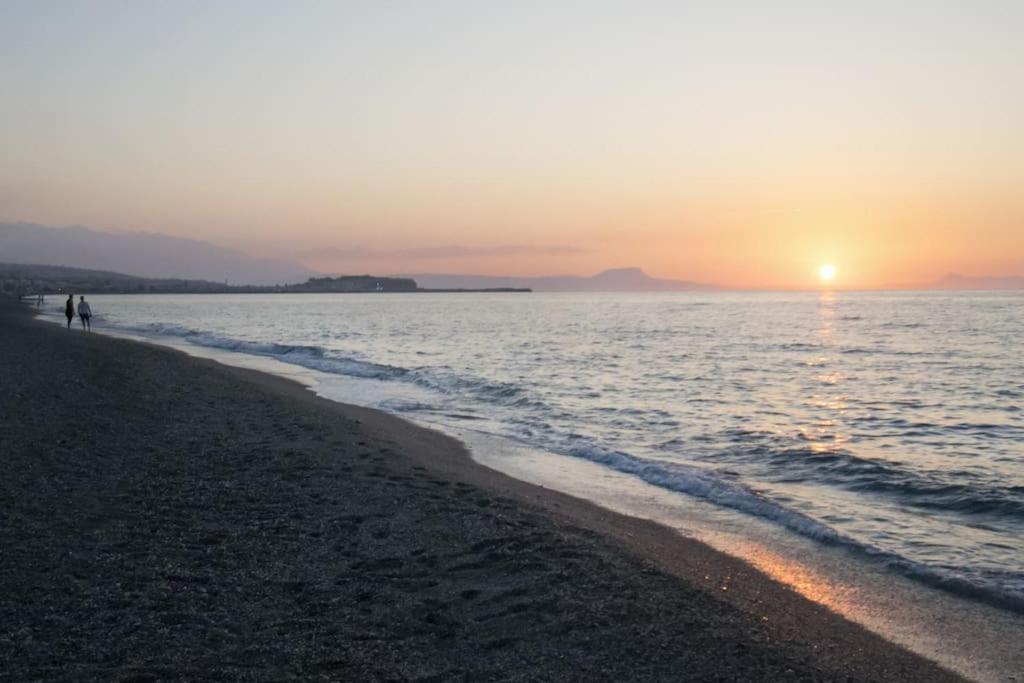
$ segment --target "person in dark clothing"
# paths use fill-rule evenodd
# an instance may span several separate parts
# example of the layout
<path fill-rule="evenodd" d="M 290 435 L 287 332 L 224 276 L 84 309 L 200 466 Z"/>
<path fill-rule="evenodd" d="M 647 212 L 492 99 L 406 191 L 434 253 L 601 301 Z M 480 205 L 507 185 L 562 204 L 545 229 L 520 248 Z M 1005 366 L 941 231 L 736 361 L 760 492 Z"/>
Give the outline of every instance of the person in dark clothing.
<path fill-rule="evenodd" d="M 66 303 L 65 310 L 65 315 L 67 319 L 67 328 L 70 329 L 72 321 L 74 317 L 75 313 L 75 306 L 73 298 L 73 293 L 68 298 Z"/>

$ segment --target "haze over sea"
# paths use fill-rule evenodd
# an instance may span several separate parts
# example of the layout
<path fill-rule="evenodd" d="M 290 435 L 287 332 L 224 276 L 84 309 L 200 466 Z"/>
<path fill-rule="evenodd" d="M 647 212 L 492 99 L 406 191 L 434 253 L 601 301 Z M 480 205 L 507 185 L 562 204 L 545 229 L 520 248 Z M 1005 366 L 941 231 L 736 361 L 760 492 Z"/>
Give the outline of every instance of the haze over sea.
<path fill-rule="evenodd" d="M 274 358 L 333 375 L 354 377 L 373 389 L 341 399 L 369 404 L 422 421 L 514 441 L 561 457 L 583 459 L 663 489 L 757 517 L 821 543 L 847 546 L 867 559 L 924 582 L 1019 612 L 1024 610 L 1024 366 L 1020 293 L 827 293 L 351 295 L 103 296 L 92 303 L 100 326 L 135 335 Z"/>

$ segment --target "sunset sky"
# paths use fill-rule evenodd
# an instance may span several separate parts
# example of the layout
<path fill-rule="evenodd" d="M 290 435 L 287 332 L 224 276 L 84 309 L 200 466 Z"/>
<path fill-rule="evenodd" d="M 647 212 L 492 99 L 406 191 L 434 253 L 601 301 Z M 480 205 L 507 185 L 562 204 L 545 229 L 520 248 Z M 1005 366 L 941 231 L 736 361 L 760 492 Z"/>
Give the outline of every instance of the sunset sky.
<path fill-rule="evenodd" d="M 609 267 L 640 266 L 652 274 L 743 287 L 814 287 L 821 263 L 837 264 L 837 287 L 872 287 L 927 281 L 948 273 L 1024 276 L 1024 1 L 682 2 L 65 2 L 4 0 L 0 9 L 0 220 L 157 232 L 206 240 L 255 254 L 295 258 L 323 271 L 384 273 L 589 274 Z"/>

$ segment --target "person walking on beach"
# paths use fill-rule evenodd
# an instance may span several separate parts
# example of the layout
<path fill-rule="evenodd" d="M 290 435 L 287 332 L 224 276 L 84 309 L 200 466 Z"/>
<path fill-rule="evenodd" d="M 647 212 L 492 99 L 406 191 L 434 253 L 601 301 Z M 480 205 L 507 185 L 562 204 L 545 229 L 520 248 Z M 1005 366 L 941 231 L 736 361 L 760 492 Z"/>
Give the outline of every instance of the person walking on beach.
<path fill-rule="evenodd" d="M 68 298 L 66 303 L 65 310 L 65 315 L 67 319 L 67 328 L 70 329 L 71 323 L 74 317 L 75 313 L 75 308 L 73 298 L 73 293 Z"/>
<path fill-rule="evenodd" d="M 90 321 L 91 315 L 91 309 L 89 304 L 85 301 L 84 296 L 80 296 L 80 301 L 78 305 L 78 312 L 83 329 L 91 331 L 91 325 Z"/>

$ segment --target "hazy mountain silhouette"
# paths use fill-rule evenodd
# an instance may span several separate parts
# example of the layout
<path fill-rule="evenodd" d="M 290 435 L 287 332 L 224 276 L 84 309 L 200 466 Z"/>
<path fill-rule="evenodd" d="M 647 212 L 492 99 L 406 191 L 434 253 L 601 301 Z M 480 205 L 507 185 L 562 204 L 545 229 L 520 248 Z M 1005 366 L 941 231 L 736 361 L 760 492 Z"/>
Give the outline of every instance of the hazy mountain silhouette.
<path fill-rule="evenodd" d="M 422 287 L 433 289 L 531 288 L 535 291 L 624 291 L 641 292 L 664 291 L 708 291 L 718 289 L 712 285 L 680 280 L 652 278 L 641 269 L 633 267 L 607 270 L 590 277 L 568 276 L 524 277 L 511 277 L 443 274 L 410 274 Z"/>
<path fill-rule="evenodd" d="M 301 282 L 318 273 L 297 262 L 254 258 L 237 251 L 205 242 L 157 234 L 130 232 L 119 233 L 103 232 L 84 227 L 57 228 L 25 223 L 0 223 L 0 260 L 12 263 L 41 263 L 116 272 L 152 278 L 177 278 L 248 284 L 269 285 Z"/>

